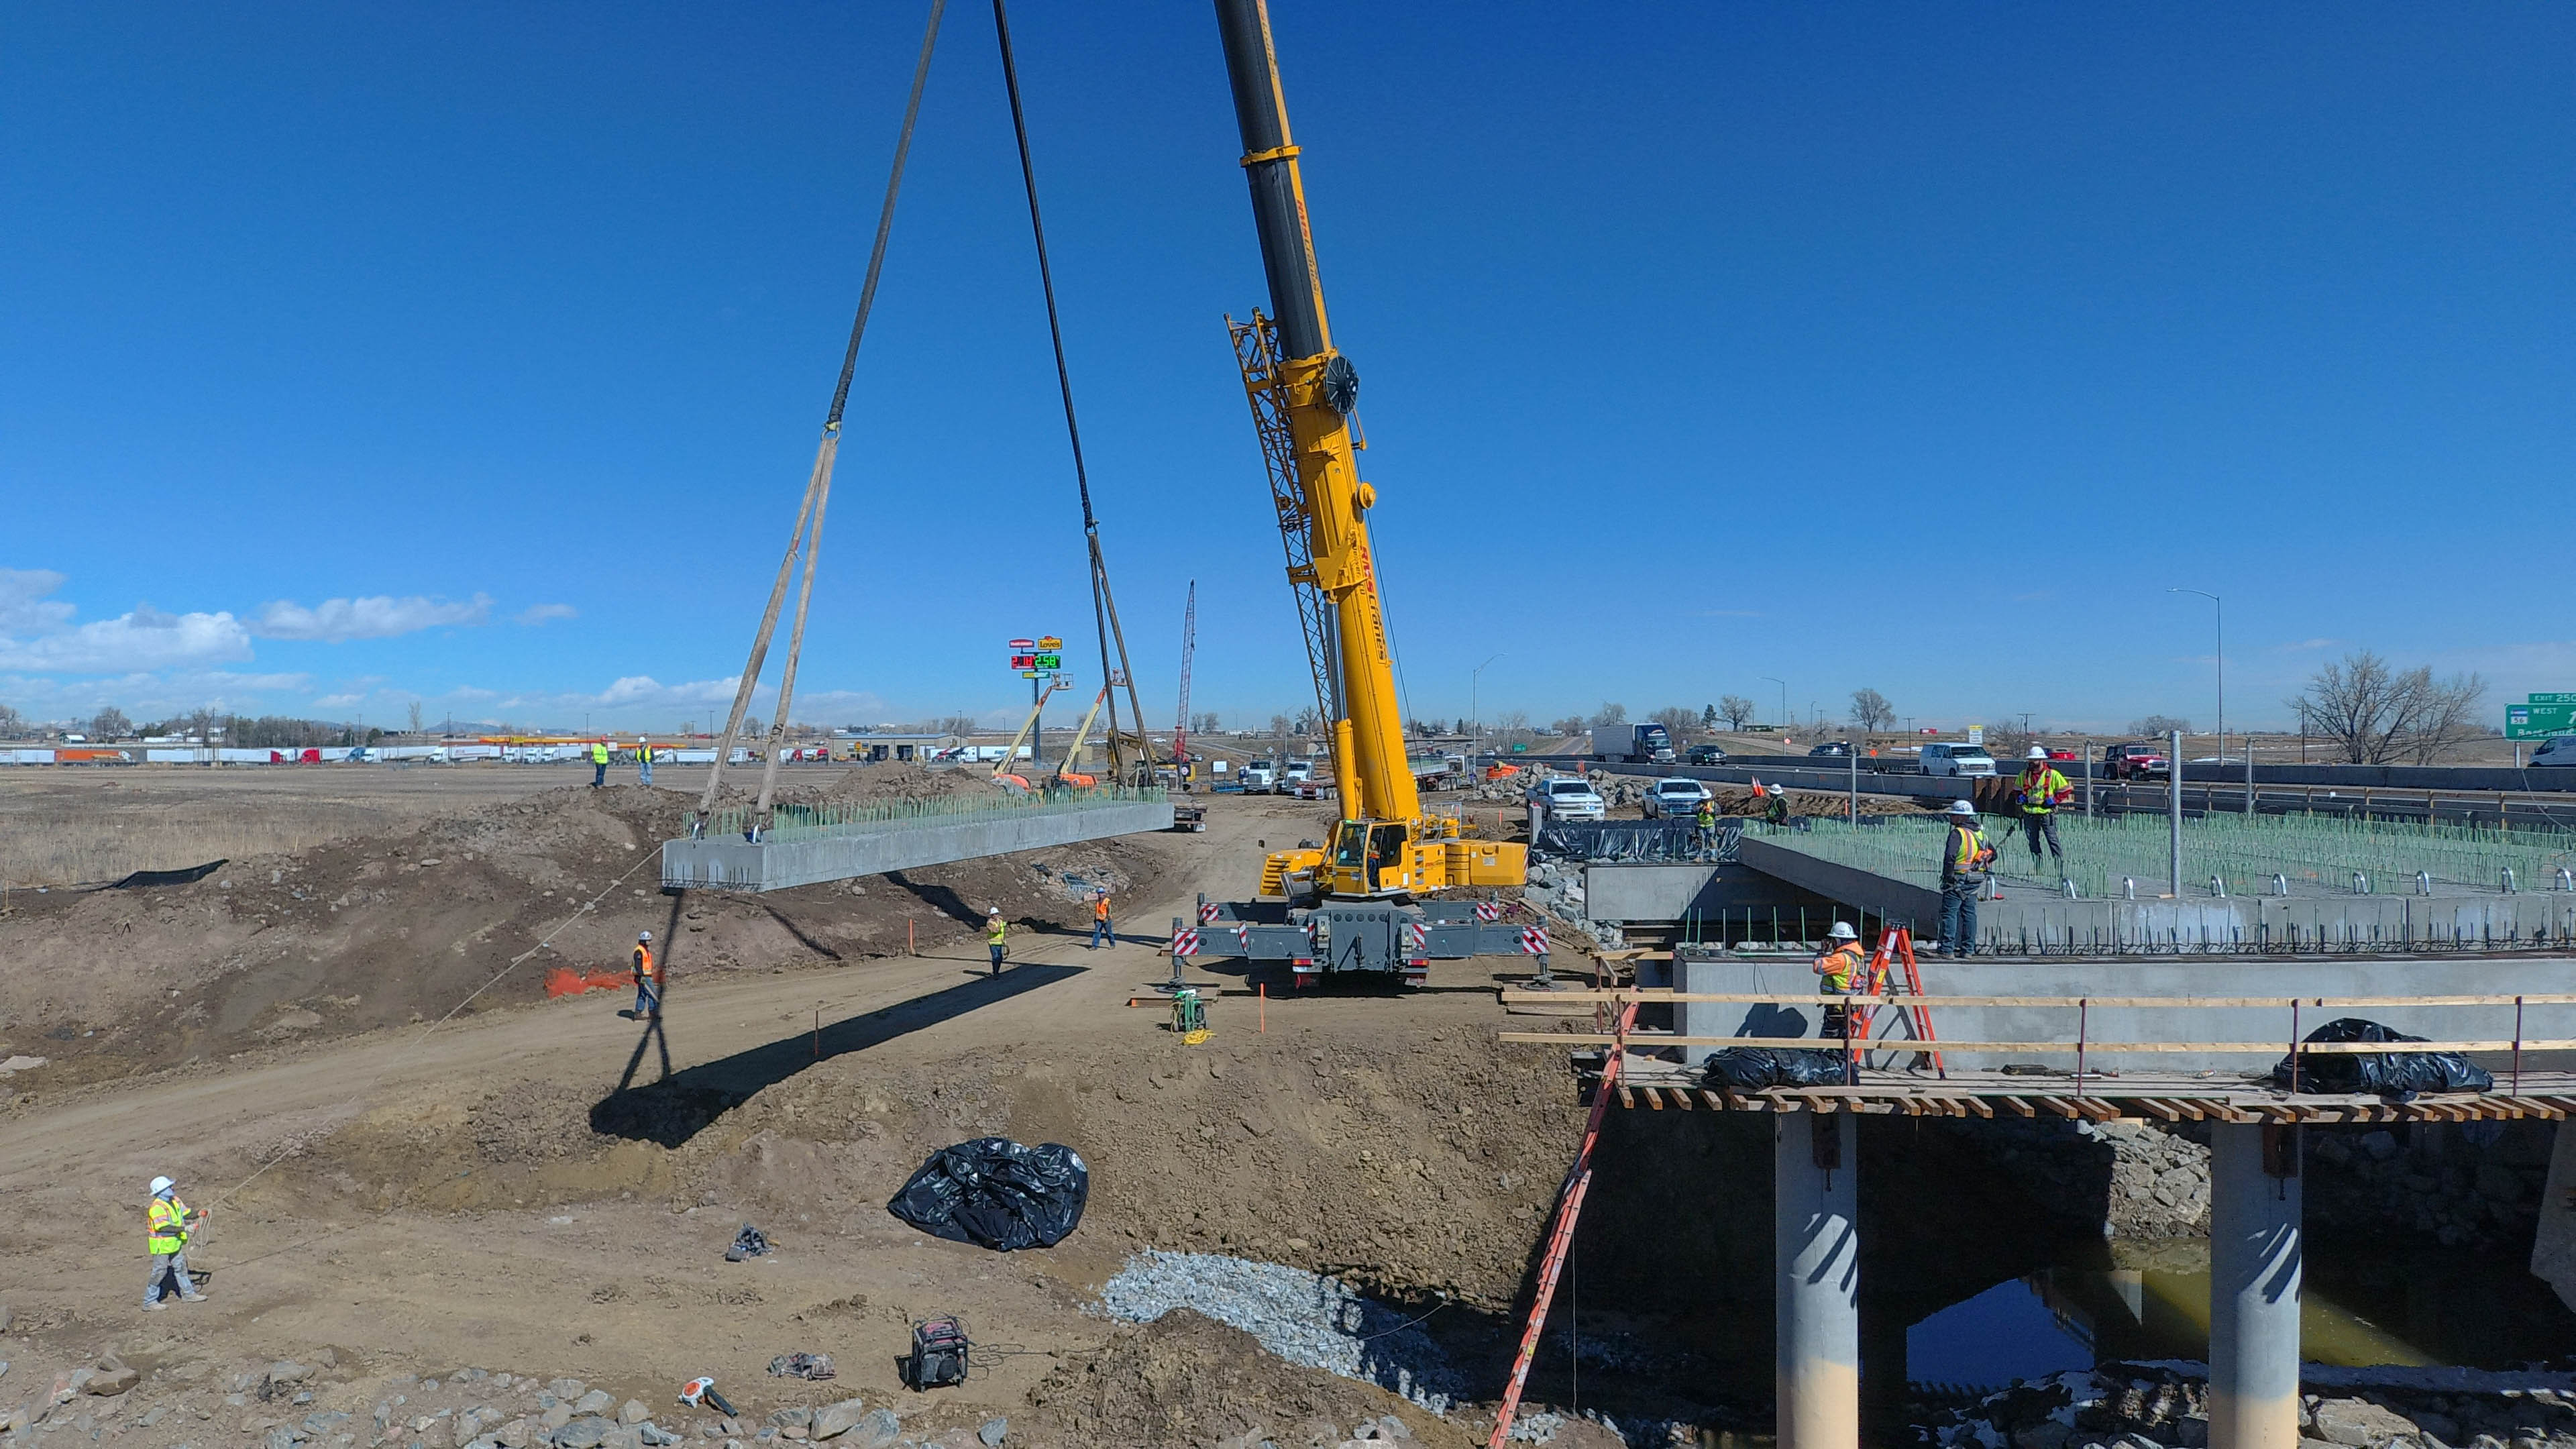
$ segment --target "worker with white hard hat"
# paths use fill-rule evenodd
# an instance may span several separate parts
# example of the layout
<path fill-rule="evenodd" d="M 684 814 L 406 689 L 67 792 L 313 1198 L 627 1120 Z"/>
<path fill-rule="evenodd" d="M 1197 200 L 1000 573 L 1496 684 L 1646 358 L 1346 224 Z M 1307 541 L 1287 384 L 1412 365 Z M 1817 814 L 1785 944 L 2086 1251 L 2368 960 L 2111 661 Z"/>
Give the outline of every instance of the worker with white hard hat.
<path fill-rule="evenodd" d="M 146 1311 L 164 1311 L 165 1298 L 172 1284 L 182 1301 L 203 1301 L 206 1295 L 198 1289 L 190 1275 L 185 1258 L 191 1224 L 203 1220 L 204 1213 L 191 1209 L 176 1196 L 174 1180 L 166 1176 L 155 1176 L 149 1183 L 150 1200 L 147 1210 L 148 1249 L 151 1256 L 151 1270 L 145 1290 L 143 1306 Z"/>
<path fill-rule="evenodd" d="M 640 933 L 631 957 L 631 966 L 637 989 L 636 1004 L 629 1015 L 636 1020 L 658 1020 L 660 1013 L 661 987 L 660 969 L 651 947 L 652 933 L 646 929 Z"/>
<path fill-rule="evenodd" d="M 2034 874 L 2040 867 L 2043 838 L 2061 879 L 2066 875 L 2063 854 L 2054 820 L 2055 809 L 2073 803 L 2074 790 L 2064 774 L 2055 769 L 2045 748 L 2035 744 L 2028 749 L 2026 765 L 2016 780 L 2012 798 L 2021 810 L 2022 826 L 2032 854 Z"/>
<path fill-rule="evenodd" d="M 990 956 L 990 974 L 998 975 L 1002 967 L 1006 951 L 1007 925 L 999 906 L 989 908 L 986 924 L 985 936 Z"/>
<path fill-rule="evenodd" d="M 1837 920 L 1829 928 L 1826 944 L 1827 949 L 1814 960 L 1812 968 L 1820 978 L 1820 991 L 1830 997 L 1842 997 L 1866 990 L 1868 982 L 1866 959 L 1856 931 L 1849 923 Z M 1839 1037 L 1847 1034 L 1848 1010 L 1843 1005 L 1828 1004 L 1824 1010 L 1824 1037 Z"/>
<path fill-rule="evenodd" d="M 1997 854 L 1979 830 L 1976 809 L 1970 801 L 1958 800 L 1947 807 L 1951 828 L 1946 834 L 1940 877 L 1942 899 L 1940 936 L 1932 954 L 1965 955 L 1972 951 L 1977 929 L 1977 899 L 1989 880 L 1988 873 Z"/>
<path fill-rule="evenodd" d="M 639 736 L 636 741 L 635 751 L 639 767 L 639 783 L 649 787 L 652 783 L 653 749 L 647 737 Z"/>

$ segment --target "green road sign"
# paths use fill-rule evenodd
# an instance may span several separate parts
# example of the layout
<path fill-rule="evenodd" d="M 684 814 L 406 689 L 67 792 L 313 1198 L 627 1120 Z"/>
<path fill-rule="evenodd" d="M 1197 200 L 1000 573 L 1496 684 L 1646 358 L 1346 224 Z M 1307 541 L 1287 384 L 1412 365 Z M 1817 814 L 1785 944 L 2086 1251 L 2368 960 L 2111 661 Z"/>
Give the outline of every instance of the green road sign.
<path fill-rule="evenodd" d="M 2576 734 L 2576 700 L 2564 703 L 2536 703 L 2506 706 L 2506 738 L 2516 740 L 2549 738 L 2557 735 Z"/>
<path fill-rule="evenodd" d="M 2576 705 L 2576 692 L 2536 692 L 2527 695 L 2527 703 L 2534 705 Z"/>

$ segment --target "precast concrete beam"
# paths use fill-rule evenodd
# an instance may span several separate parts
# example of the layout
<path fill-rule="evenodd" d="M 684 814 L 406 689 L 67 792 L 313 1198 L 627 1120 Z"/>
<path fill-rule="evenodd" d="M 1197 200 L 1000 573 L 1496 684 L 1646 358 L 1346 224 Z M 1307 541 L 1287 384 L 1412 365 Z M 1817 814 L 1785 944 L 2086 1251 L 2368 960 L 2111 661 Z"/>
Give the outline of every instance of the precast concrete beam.
<path fill-rule="evenodd" d="M 734 837 L 674 840 L 662 847 L 662 882 L 666 888 L 769 891 L 1110 837 L 1170 829 L 1174 810 L 1168 802 L 1105 802 L 1097 805 L 962 818 L 954 821 L 904 821 L 879 831 L 753 842 Z"/>
<path fill-rule="evenodd" d="M 2300 1317 L 2303 1249 L 2299 1127 L 2284 1125 L 2215 1122 L 2211 1126 L 2211 1304 L 2209 1416 L 2211 1449 L 2296 1449 L 2301 1441 L 2299 1418 Z"/>
<path fill-rule="evenodd" d="M 1856 1117 L 1840 1112 L 1775 1115 L 1776 1437 L 1780 1449 L 1856 1449 L 1860 1442 L 1860 1326 L 1858 1292 Z"/>

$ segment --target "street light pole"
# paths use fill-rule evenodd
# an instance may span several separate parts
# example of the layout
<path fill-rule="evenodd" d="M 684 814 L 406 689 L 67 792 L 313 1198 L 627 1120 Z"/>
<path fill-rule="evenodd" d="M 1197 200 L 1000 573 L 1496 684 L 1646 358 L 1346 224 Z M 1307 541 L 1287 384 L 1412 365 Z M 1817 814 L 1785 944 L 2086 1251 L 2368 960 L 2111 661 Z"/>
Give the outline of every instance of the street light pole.
<path fill-rule="evenodd" d="M 1482 670 L 1500 658 L 1505 657 L 1504 653 L 1497 652 L 1471 671 L 1471 727 L 1475 729 L 1479 738 L 1483 736 L 1480 711 L 1478 707 L 1478 683 Z"/>
<path fill-rule="evenodd" d="M 1772 682 L 1780 686 L 1780 706 L 1777 718 L 1780 726 L 1784 729 L 1788 726 L 1789 722 L 1786 704 L 1786 682 L 1775 677 L 1763 676 L 1766 682 Z"/>
<path fill-rule="evenodd" d="M 2223 629 L 2223 601 L 2219 595 L 2203 590 L 2184 588 L 2171 588 L 2169 592 L 2188 593 L 2211 599 L 2215 607 L 2217 656 L 2215 672 L 2219 766 L 2223 769 L 2225 740 L 2224 716 L 2223 663 L 2224 640 Z M 2179 768 L 2181 762 L 2178 758 L 2174 763 Z"/>

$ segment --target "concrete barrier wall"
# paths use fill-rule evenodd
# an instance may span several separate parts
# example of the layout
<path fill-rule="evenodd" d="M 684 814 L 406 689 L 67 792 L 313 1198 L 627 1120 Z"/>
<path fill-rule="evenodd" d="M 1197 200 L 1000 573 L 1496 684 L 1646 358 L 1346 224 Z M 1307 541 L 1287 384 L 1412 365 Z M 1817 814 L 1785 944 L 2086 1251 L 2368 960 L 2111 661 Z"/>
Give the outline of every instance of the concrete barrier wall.
<path fill-rule="evenodd" d="M 2173 998 L 2172 1007 L 2093 1007 L 2084 1012 L 2089 1068 L 2139 1075 L 2201 1071 L 2260 1072 L 2285 1054 L 2293 1033 L 2289 998 L 2576 993 L 2576 957 L 2510 961 L 2269 960 L 2257 963 L 2162 961 L 1924 961 L 1922 971 L 1927 995 Z M 1683 1002 L 1675 1007 L 1678 1030 L 1687 1035 L 1819 1037 L 1823 1012 L 1813 973 L 1804 963 L 1694 955 L 1686 951 L 1675 965 L 1681 991 L 1723 993 L 1780 992 L 1781 1006 Z M 2432 1040 L 2510 1040 L 2515 1034 L 2514 1007 L 2303 1007 L 2297 1018 L 2301 1037 L 2336 1016 L 2359 1016 Z M 2068 1008 L 1931 1007 L 1934 1035 L 1956 1041 L 2075 1041 L 2078 1012 Z M 2576 1039 L 2576 1006 L 2530 1006 L 2523 1010 L 2524 1039 Z M 2073 1056 L 1945 1052 L 1947 1066 L 1971 1068 L 2026 1062 L 2072 1070 Z M 2246 1042 L 2244 1051 L 2118 1055 L 2110 1049 L 2119 1042 Z M 2190 999 L 2277 997 L 2281 1004 L 2254 1008 L 2191 1006 Z M 1892 1009 L 1879 1010 L 1876 1034 L 1904 1036 Z M 1687 1060 L 1701 1063 L 1713 1048 L 1688 1048 Z"/>
<path fill-rule="evenodd" d="M 1123 835 L 1170 829 L 1174 810 L 1168 802 L 1108 804 L 1065 812 L 975 819 L 941 825 L 911 824 L 879 833 L 779 842 L 752 843 L 735 838 L 670 841 L 662 849 L 662 881 L 666 888 L 767 891 Z"/>

